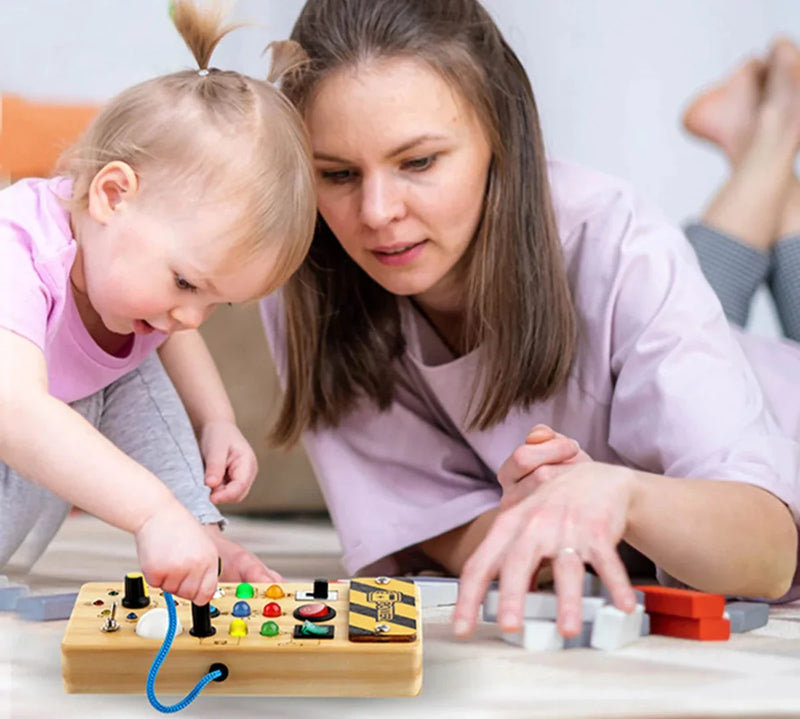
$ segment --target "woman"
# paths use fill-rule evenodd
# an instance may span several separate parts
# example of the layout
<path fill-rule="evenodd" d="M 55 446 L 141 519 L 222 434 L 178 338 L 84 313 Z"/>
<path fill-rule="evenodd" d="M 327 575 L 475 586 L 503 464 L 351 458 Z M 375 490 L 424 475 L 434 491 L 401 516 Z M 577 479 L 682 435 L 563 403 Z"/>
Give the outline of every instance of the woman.
<path fill-rule="evenodd" d="M 793 515 L 799 446 L 783 434 L 765 407 L 763 394 L 684 238 L 621 182 L 576 167 L 545 160 L 534 98 L 525 71 L 484 9 L 474 0 L 308 0 L 291 35 L 310 55 L 306 67 L 283 85 L 309 127 L 317 172 L 319 219 L 310 255 L 283 291 L 262 304 L 265 326 L 288 391 L 273 437 L 287 444 L 302 435 L 342 541 L 349 572 L 402 572 L 437 564 L 462 577 L 454 632 L 469 635 L 487 584 L 500 576 L 499 624 L 506 632 L 520 628 L 524 595 L 542 561 L 552 561 L 562 635 L 578 633 L 584 562 L 596 568 L 619 608 L 632 610 L 635 598 L 616 547 L 623 538 L 678 580 L 704 590 L 777 597 L 789 590 L 796 565 L 797 537 Z M 794 352 L 783 358 L 792 372 L 800 368 L 800 357 Z"/>

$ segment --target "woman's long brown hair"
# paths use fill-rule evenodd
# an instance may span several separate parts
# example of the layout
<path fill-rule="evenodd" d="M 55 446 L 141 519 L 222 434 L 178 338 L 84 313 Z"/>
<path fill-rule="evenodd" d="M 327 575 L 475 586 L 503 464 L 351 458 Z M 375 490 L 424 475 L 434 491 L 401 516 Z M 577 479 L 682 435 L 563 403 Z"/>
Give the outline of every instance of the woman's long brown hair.
<path fill-rule="evenodd" d="M 513 407 L 525 408 L 550 395 L 567 380 L 575 348 L 575 320 L 550 195 L 544 149 L 533 91 L 524 69 L 483 6 L 473 0 L 307 0 L 290 36 L 308 53 L 308 64 L 284 80 L 283 89 L 302 112 L 309 105 L 320 82 L 332 71 L 387 58 L 414 58 L 435 70 L 474 107 L 492 148 L 483 215 L 465 259 L 466 333 L 481 354 L 468 425 L 483 430 L 503 420 Z M 270 437 L 278 444 L 292 444 L 304 430 L 336 425 L 364 395 L 383 410 L 391 404 L 404 345 L 396 297 L 375 283 L 344 251 L 320 215 L 309 255 L 284 289 L 287 341 L 287 384 L 281 411 Z"/>

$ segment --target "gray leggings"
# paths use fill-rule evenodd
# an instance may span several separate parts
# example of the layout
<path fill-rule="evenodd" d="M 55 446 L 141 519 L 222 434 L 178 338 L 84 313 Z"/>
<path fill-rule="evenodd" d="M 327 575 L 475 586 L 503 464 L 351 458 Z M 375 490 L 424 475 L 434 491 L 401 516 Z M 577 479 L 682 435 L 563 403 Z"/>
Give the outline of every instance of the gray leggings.
<path fill-rule="evenodd" d="M 71 407 L 88 421 L 121 450 L 155 474 L 170 488 L 175 496 L 203 523 L 222 522 L 223 518 L 209 498 L 209 490 L 204 484 L 204 470 L 197 443 L 188 416 L 155 351 L 137 368 L 97 393 L 72 403 Z M 48 490 L 25 479 L 0 462 L 0 570 L 15 553 L 14 565 L 22 569 L 30 568 L 46 549 L 70 510 L 70 505 Z M 114 476 L 106 480 L 114 483 Z"/>
<path fill-rule="evenodd" d="M 767 282 L 774 299 L 777 312 L 785 335 L 796 341 L 800 341 L 800 236 L 781 239 L 774 247 L 770 253 L 762 252 L 703 224 L 691 224 L 686 229 L 686 234 L 695 250 L 704 273 L 718 296 L 729 320 L 742 327 L 746 324 L 753 295 L 762 283 Z"/>

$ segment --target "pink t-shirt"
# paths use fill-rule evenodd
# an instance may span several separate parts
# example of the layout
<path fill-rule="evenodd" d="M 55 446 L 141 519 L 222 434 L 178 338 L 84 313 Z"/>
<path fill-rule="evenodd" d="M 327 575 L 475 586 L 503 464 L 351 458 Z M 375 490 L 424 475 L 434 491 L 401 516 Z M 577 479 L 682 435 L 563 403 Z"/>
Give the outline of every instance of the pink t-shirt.
<path fill-rule="evenodd" d="M 101 349 L 90 336 L 79 315 L 72 296 L 69 274 L 75 258 L 77 246 L 71 232 L 68 212 L 59 201 L 59 197 L 70 197 L 71 182 L 64 178 L 32 179 L 20 181 L 0 192 L 0 326 L 30 340 L 43 351 L 47 367 L 50 394 L 66 402 L 71 402 L 91 395 L 137 367 L 166 337 L 160 333 L 134 337 L 126 356 L 113 356 Z"/>
<path fill-rule="evenodd" d="M 339 427 L 306 434 L 303 440 L 343 544 L 347 571 L 398 572 L 397 552 L 462 524 L 497 505 L 501 492 L 495 473 L 536 423 L 544 423 L 579 441 L 592 458 L 666 475 L 746 482 L 767 489 L 787 503 L 798 520 L 797 478 L 800 465 L 800 347 L 787 342 L 767 341 L 732 330 L 685 237 L 618 180 L 565 163 L 550 162 L 550 177 L 561 242 L 579 324 L 579 346 L 569 380 L 555 395 L 525 410 L 512 411 L 504 421 L 486 431 L 468 430 L 465 414 L 476 369 L 477 351 L 456 359 L 408 300 L 399 299 L 406 351 L 399 363 L 400 378 L 392 406 L 383 413 L 364 400 Z M 280 294 L 262 300 L 262 316 L 280 373 L 286 361 Z M 753 361 L 756 374 L 744 355 L 743 345 Z"/>

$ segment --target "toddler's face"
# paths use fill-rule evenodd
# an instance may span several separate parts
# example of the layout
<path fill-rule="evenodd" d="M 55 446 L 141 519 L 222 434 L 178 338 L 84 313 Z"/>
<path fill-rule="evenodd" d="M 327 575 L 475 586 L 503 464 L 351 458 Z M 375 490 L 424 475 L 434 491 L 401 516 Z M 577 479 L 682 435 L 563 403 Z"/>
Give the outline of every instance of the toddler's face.
<path fill-rule="evenodd" d="M 199 326 L 219 304 L 244 302 L 264 295 L 274 264 L 274 249 L 261 250 L 256 256 L 241 258 L 241 249 L 234 249 L 231 230 L 240 218 L 230 205 L 186 205 L 167 209 L 165 203 L 153 204 L 140 196 L 118 206 L 109 222 L 88 242 L 82 245 L 82 262 L 85 287 L 90 303 L 108 330 L 118 334 L 147 334 L 157 330 L 166 334 Z"/>

